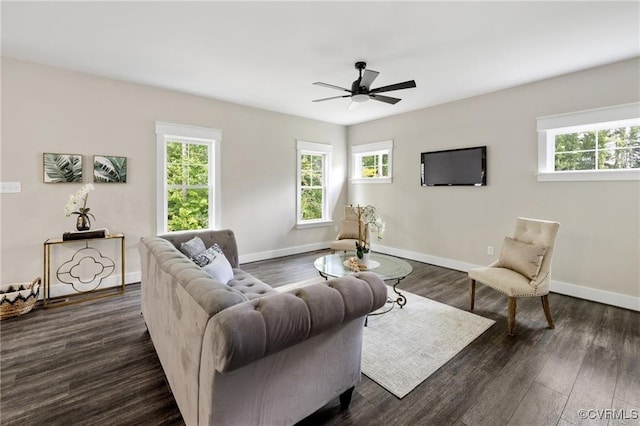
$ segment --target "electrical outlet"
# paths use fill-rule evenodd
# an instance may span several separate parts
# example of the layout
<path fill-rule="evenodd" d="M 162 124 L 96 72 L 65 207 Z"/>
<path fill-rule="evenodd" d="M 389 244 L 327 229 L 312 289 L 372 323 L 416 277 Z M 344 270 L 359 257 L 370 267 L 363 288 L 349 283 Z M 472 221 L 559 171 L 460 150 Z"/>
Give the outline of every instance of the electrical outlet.
<path fill-rule="evenodd" d="M 491 255 L 490 256 L 494 254 L 494 247 L 492 246 L 488 246 L 487 249 L 487 255 Z"/>

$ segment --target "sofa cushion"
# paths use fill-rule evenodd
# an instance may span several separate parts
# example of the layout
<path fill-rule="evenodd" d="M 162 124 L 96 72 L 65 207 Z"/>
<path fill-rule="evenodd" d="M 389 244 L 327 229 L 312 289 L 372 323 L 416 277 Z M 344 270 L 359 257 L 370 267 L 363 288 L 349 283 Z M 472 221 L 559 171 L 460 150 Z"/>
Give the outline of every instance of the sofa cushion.
<path fill-rule="evenodd" d="M 231 288 L 239 292 L 249 300 L 261 297 L 271 293 L 278 293 L 272 287 L 240 269 L 235 268 L 233 271 L 233 278 L 226 284 Z"/>

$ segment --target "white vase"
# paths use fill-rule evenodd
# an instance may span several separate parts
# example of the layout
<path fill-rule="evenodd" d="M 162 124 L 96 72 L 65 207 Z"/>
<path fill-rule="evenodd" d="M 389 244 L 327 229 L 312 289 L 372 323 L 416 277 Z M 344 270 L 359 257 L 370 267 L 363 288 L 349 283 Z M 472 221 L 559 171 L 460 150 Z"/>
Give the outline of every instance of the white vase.
<path fill-rule="evenodd" d="M 363 256 L 361 260 L 360 258 L 358 264 L 361 265 L 367 266 L 369 263 L 369 259 L 370 253 L 366 252 L 368 253 L 363 253 Z"/>

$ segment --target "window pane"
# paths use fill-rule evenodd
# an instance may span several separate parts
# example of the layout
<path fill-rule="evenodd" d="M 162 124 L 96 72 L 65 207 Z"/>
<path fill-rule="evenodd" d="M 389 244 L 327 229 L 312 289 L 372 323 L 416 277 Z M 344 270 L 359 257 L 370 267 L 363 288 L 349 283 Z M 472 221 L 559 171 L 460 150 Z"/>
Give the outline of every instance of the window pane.
<path fill-rule="evenodd" d="M 590 132 L 570 133 L 568 134 L 556 135 L 555 140 L 555 152 L 564 152 L 584 150 L 590 150 L 595 148 L 596 131 Z"/>
<path fill-rule="evenodd" d="M 180 142 L 167 142 L 167 183 L 170 185 L 208 185 L 208 146 L 200 144 L 192 144 Z"/>
<path fill-rule="evenodd" d="M 308 155 L 301 155 L 301 186 L 323 186 L 324 165 L 323 167 L 324 159 L 322 155 Z"/>
<path fill-rule="evenodd" d="M 322 207 L 323 189 L 301 189 L 301 196 L 302 220 L 322 219 Z"/>
<path fill-rule="evenodd" d="M 383 177 L 387 177 L 389 176 L 388 167 L 388 154 L 383 154 L 382 157 L 382 175 Z"/>
<path fill-rule="evenodd" d="M 367 178 L 378 177 L 378 155 L 366 155 L 362 157 L 362 171 L 361 178 Z"/>
<path fill-rule="evenodd" d="M 171 185 L 178 185 L 182 184 L 184 180 L 183 167 L 183 148 L 184 144 L 177 142 L 168 142 L 166 145 L 167 171 L 167 183 Z"/>
<path fill-rule="evenodd" d="M 200 229 L 205 229 L 209 227 L 208 221 L 209 207 L 208 203 L 209 193 L 209 189 L 168 189 L 168 231 L 174 231 Z"/>
<path fill-rule="evenodd" d="M 632 148 L 610 149 L 602 151 L 600 156 L 599 154 L 599 169 L 621 169 L 640 168 L 640 147 L 637 148 Z"/>
<path fill-rule="evenodd" d="M 588 152 L 567 153 L 555 154 L 555 170 L 558 171 L 581 170 L 591 170 L 595 169 L 595 151 L 586 151 Z"/>

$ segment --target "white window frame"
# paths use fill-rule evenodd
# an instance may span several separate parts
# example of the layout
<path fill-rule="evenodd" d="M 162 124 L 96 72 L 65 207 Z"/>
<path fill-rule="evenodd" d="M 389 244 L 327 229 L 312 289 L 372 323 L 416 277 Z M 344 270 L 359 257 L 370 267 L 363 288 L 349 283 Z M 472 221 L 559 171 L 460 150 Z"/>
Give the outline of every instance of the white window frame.
<path fill-rule="evenodd" d="M 352 162 L 351 160 L 352 169 L 350 183 L 392 183 L 393 173 L 392 165 L 393 141 L 391 140 L 384 141 L 351 146 L 351 152 Z M 388 176 L 373 177 L 367 178 L 362 178 L 362 158 L 368 156 L 377 155 L 381 157 L 385 154 L 388 154 Z M 379 167 L 383 167 L 381 163 Z"/>
<path fill-rule="evenodd" d="M 555 136 L 559 134 L 598 130 L 618 127 L 635 126 L 640 125 L 640 102 L 581 111 L 572 113 L 547 116 L 537 118 L 538 146 L 538 166 L 537 181 L 598 181 L 621 180 L 640 180 L 640 169 L 600 170 L 555 171 Z"/>
<path fill-rule="evenodd" d="M 157 160 L 156 164 L 157 170 L 156 215 L 156 231 L 158 235 L 169 233 L 167 216 L 168 212 L 168 203 L 167 196 L 168 192 L 167 175 L 166 142 L 171 141 L 180 141 L 188 143 L 197 143 L 209 145 L 209 175 L 208 179 L 209 199 L 209 229 L 220 229 L 221 221 L 221 198 L 220 147 L 222 139 L 222 131 L 215 129 L 161 122 L 156 122 L 156 152 Z"/>
<path fill-rule="evenodd" d="M 331 199 L 330 173 L 331 169 L 333 145 L 328 144 L 300 141 L 296 142 L 297 149 L 296 174 L 297 174 L 296 191 L 296 228 L 300 229 L 325 226 L 330 226 L 333 222 L 330 218 L 329 200 Z M 322 218 L 311 220 L 302 220 L 302 201 L 301 196 L 302 190 L 301 161 L 302 155 L 320 155 L 324 157 L 323 162 L 323 195 Z"/>

